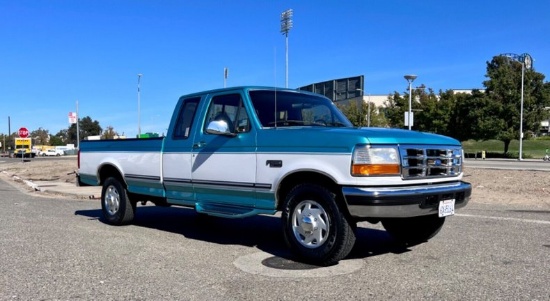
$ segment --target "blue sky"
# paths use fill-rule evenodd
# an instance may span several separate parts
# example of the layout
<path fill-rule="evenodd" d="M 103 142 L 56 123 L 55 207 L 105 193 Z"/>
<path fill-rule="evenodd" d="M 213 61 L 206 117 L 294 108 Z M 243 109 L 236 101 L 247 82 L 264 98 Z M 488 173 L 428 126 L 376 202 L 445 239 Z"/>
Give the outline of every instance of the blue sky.
<path fill-rule="evenodd" d="M 228 86 L 248 85 L 285 86 L 285 38 L 280 32 L 280 13 L 289 8 L 294 9 L 293 24 L 289 37 L 289 87 L 294 88 L 317 82 L 360 75 L 365 75 L 365 92 L 377 95 L 385 95 L 394 91 L 402 93 L 408 88 L 403 75 L 412 73 L 418 75 L 415 85 L 423 84 L 435 90 L 482 88 L 487 64 L 493 56 L 504 53 L 529 53 L 534 59 L 534 70 L 548 76 L 550 72 L 550 1 L 469 0 L 461 1 L 396 1 L 355 0 L 343 1 L 304 0 L 290 1 L 234 0 L 230 1 L 74 0 L 0 0 L 0 133 L 8 133 L 8 115 L 13 133 L 22 125 L 32 131 L 41 127 L 53 134 L 68 127 L 68 112 L 75 111 L 77 100 L 80 117 L 89 116 L 103 127 L 113 126 L 116 131 L 127 136 L 136 136 L 138 129 L 137 74 L 141 72 L 140 123 L 142 132 L 165 132 L 176 101 L 182 95 L 203 90 L 223 87 L 223 69 L 229 68 Z"/>

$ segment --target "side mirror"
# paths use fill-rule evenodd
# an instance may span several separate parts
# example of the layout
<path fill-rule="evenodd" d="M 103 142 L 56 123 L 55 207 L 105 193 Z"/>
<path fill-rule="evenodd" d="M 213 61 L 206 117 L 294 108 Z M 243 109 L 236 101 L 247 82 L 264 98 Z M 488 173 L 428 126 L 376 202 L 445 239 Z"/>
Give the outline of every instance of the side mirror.
<path fill-rule="evenodd" d="M 221 135 L 225 135 L 234 137 L 236 134 L 231 132 L 228 125 L 226 121 L 220 120 L 214 120 L 209 123 L 207 127 L 206 132 L 210 134 Z"/>

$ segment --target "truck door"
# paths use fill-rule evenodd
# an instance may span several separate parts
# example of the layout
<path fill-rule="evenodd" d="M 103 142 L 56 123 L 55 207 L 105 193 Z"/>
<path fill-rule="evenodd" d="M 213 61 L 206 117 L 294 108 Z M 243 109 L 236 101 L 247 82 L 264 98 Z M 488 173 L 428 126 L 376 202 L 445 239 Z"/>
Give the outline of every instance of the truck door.
<path fill-rule="evenodd" d="M 176 108 L 177 112 L 172 118 L 171 123 L 174 127 L 170 128 L 164 141 L 162 161 L 162 168 L 163 180 L 166 192 L 166 196 L 169 203 L 185 205 L 194 205 L 195 201 L 195 196 L 192 185 L 192 177 L 191 173 L 193 137 L 192 132 L 198 123 L 196 119 L 196 112 L 198 111 L 201 97 L 191 97 L 193 98 L 183 99 L 179 108 Z"/>
<path fill-rule="evenodd" d="M 209 206 L 221 206 L 244 209 L 253 208 L 255 203 L 256 162 L 255 143 L 255 131 L 250 124 L 249 114 L 244 103 L 244 97 L 238 92 L 225 92 L 221 94 L 213 94 L 210 99 L 201 129 L 196 131 L 193 147 L 192 177 L 195 191 L 198 202 Z M 230 133 L 216 134 L 207 133 L 206 129 L 210 122 L 215 120 L 224 121 L 229 129 Z"/>

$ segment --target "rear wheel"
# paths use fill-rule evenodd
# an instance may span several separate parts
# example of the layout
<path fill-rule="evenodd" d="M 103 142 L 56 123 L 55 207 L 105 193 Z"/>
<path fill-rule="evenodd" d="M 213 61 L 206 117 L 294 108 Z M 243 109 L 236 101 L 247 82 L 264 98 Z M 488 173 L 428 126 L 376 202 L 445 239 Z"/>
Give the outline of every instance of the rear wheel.
<path fill-rule="evenodd" d="M 427 216 L 423 216 L 408 218 L 399 218 L 382 220 L 382 224 L 389 234 L 397 241 L 406 245 L 414 245 L 422 243 L 434 237 L 441 229 L 445 221 L 445 217 L 440 218 L 438 215 L 429 215 Z"/>
<path fill-rule="evenodd" d="M 136 207 L 136 203 L 130 201 L 127 191 L 118 179 L 110 176 L 105 182 L 102 189 L 101 201 L 103 216 L 108 223 L 114 225 L 123 225 L 131 223 L 134 218 Z"/>
<path fill-rule="evenodd" d="M 292 189 L 286 198 L 282 218 L 285 241 L 292 251 L 304 261 L 320 265 L 333 265 L 348 255 L 355 242 L 355 233 L 347 218 L 337 205 L 337 195 L 325 188 L 314 184 L 301 184 Z"/>

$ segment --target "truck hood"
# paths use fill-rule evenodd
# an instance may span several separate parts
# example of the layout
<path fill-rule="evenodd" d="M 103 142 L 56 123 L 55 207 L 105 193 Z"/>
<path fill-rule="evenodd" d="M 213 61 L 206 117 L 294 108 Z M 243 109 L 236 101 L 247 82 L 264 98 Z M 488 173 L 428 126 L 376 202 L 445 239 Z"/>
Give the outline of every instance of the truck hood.
<path fill-rule="evenodd" d="M 316 127 L 282 127 L 275 129 L 269 129 L 261 130 L 258 136 L 258 144 L 260 147 L 265 146 L 284 146 L 286 148 L 300 148 L 315 149 L 327 151 L 331 150 L 336 151 L 350 151 L 358 144 L 381 144 L 402 145 L 406 144 L 441 145 L 446 145 L 461 146 L 460 142 L 452 138 L 440 135 L 428 133 L 398 129 L 378 128 L 338 128 Z"/>
<path fill-rule="evenodd" d="M 371 144 L 384 144 L 388 143 L 393 144 L 421 144 L 444 145 L 460 145 L 460 142 L 456 139 L 441 135 L 429 133 L 406 130 L 398 129 L 376 128 L 360 128 L 356 130 L 367 138 Z"/>

